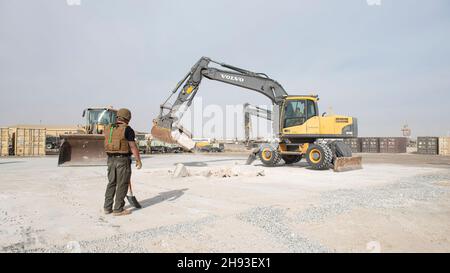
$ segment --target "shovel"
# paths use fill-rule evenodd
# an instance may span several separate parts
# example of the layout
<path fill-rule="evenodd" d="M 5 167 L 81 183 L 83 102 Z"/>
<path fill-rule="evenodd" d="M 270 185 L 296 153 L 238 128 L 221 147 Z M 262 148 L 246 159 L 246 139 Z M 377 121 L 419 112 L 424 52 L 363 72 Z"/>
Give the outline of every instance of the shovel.
<path fill-rule="evenodd" d="M 142 207 L 134 195 L 133 195 L 131 183 L 131 179 L 129 185 L 129 192 L 130 194 L 126 196 L 128 201 L 130 205 L 134 207 L 139 209 L 140 208 Z"/>

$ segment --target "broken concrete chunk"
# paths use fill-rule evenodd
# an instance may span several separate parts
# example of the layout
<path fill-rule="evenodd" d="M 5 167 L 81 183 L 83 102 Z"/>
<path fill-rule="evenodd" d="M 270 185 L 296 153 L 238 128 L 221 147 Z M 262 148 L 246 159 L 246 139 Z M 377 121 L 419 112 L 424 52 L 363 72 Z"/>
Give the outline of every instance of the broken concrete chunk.
<path fill-rule="evenodd" d="M 189 173 L 187 169 L 183 164 L 179 163 L 178 163 L 175 168 L 173 175 L 174 178 L 182 177 L 186 177 L 189 176 Z"/>
<path fill-rule="evenodd" d="M 201 176 L 209 178 L 212 177 L 220 177 L 225 178 L 242 176 L 243 177 L 250 177 L 265 176 L 264 169 L 253 166 L 237 165 L 233 165 L 225 167 L 208 168 L 207 170 L 202 170 L 195 168 L 188 170 L 183 164 L 179 163 L 176 166 L 174 171 L 169 171 L 169 174 L 172 174 L 172 177 L 176 178 L 185 177 Z"/>

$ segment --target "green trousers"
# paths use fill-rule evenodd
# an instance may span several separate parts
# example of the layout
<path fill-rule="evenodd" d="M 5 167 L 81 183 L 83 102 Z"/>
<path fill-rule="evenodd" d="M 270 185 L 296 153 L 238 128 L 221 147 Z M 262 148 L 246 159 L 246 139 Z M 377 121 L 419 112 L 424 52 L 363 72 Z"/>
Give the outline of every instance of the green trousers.
<path fill-rule="evenodd" d="M 131 157 L 108 157 L 107 165 L 108 167 L 108 178 L 109 182 L 107 186 L 105 194 L 105 198 L 104 209 L 107 211 L 121 212 L 125 204 L 124 198 L 125 199 L 130 181 L 131 175 Z"/>

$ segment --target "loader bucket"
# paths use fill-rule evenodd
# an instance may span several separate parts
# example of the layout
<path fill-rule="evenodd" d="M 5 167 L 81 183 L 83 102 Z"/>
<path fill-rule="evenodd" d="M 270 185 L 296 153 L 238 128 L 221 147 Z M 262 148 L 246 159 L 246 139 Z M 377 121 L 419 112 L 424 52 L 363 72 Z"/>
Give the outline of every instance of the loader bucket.
<path fill-rule="evenodd" d="M 78 134 L 76 135 L 62 135 L 61 138 L 62 140 L 60 148 L 59 155 L 58 166 L 101 166 L 106 165 L 107 161 L 106 159 L 107 157 L 104 148 L 104 135 L 98 135 Z"/>
<path fill-rule="evenodd" d="M 361 156 L 357 156 L 355 157 L 339 157 L 335 159 L 334 166 L 334 171 L 337 172 L 342 172 L 360 169 L 362 169 L 362 160 Z"/>

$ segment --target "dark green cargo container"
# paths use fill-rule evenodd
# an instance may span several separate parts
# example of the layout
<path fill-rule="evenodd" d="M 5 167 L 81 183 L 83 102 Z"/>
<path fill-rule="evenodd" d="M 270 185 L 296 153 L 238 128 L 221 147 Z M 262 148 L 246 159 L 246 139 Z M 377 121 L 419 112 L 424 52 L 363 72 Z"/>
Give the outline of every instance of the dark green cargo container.
<path fill-rule="evenodd" d="M 436 155 L 438 154 L 439 146 L 439 138 L 437 137 L 418 137 L 417 140 L 417 153 L 420 154 L 425 154 Z"/>
<path fill-rule="evenodd" d="M 361 151 L 361 142 L 359 138 L 349 138 L 347 139 L 343 139 L 343 141 L 346 145 L 350 147 L 352 151 L 352 153 L 360 153 Z"/>
<path fill-rule="evenodd" d="M 361 152 L 364 153 L 379 153 L 379 138 L 375 137 L 362 137 L 361 139 L 360 137 L 361 145 Z"/>
<path fill-rule="evenodd" d="M 407 138 L 405 137 L 380 137 L 379 140 L 380 153 L 406 153 L 407 151 Z"/>

